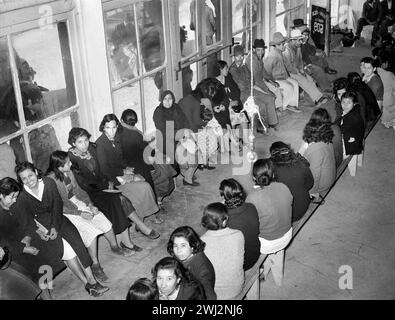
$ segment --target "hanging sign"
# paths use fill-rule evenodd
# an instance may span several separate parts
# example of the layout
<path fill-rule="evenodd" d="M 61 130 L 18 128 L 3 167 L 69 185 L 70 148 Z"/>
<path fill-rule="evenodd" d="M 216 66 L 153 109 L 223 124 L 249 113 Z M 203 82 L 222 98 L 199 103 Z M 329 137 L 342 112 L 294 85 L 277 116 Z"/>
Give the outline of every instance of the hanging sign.
<path fill-rule="evenodd" d="M 318 6 L 312 5 L 311 26 L 311 37 L 313 40 L 317 48 L 320 49 L 324 50 L 325 48 L 325 36 L 326 22 L 327 16 L 326 9 Z"/>

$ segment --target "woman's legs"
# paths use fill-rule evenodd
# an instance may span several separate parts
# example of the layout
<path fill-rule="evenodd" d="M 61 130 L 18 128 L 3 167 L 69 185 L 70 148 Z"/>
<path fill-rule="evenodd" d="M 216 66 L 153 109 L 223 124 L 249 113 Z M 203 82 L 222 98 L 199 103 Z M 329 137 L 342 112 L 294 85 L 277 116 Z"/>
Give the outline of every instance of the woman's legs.
<path fill-rule="evenodd" d="M 92 242 L 89 247 L 87 247 L 88 252 L 92 260 L 93 264 L 99 264 L 98 260 L 98 256 L 97 251 L 98 247 L 97 242 L 97 238 L 95 238 Z"/>
<path fill-rule="evenodd" d="M 112 249 L 116 249 L 119 248 L 115 234 L 112 228 L 108 231 L 109 232 L 104 233 L 104 236 L 110 245 L 110 246 Z"/>
<path fill-rule="evenodd" d="M 93 284 L 97 281 L 90 282 L 88 281 L 93 279 L 87 279 L 80 263 L 77 257 L 75 255 L 75 257 L 69 260 L 64 260 L 64 261 L 67 266 L 73 273 L 75 275 L 86 285 L 88 283 Z"/>
<path fill-rule="evenodd" d="M 143 233 L 147 235 L 148 233 L 149 235 L 152 230 L 152 228 L 149 228 L 138 216 L 136 212 L 137 211 L 133 211 L 128 217 L 130 220 L 134 222 L 139 230 Z M 127 244 L 125 243 L 124 243 L 125 245 Z"/>

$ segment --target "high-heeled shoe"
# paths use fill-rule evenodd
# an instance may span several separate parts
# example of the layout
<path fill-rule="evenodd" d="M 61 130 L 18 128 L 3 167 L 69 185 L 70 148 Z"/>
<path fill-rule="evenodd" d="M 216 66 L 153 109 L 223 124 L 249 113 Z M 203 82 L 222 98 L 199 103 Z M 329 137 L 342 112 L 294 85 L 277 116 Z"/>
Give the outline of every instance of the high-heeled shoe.
<path fill-rule="evenodd" d="M 120 242 L 120 245 L 122 249 L 127 249 L 133 252 L 133 251 L 136 252 L 141 252 L 143 249 L 140 247 L 134 244 L 133 247 L 129 247 L 124 244 L 122 243 L 124 242 Z"/>

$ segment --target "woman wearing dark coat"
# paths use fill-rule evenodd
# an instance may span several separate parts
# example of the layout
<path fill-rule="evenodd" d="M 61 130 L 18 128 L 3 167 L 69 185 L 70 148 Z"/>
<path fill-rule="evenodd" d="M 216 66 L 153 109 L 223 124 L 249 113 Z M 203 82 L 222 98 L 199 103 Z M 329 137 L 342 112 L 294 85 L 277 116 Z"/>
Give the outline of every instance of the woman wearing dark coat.
<path fill-rule="evenodd" d="M 217 296 L 214 290 L 215 284 L 215 271 L 213 265 L 204 253 L 205 244 L 191 227 L 187 226 L 182 226 L 173 231 L 167 245 L 167 250 L 170 255 L 180 261 L 187 270 L 191 273 L 193 277 L 201 283 L 203 287 L 208 300 L 216 300 Z"/>
<path fill-rule="evenodd" d="M 356 95 L 352 92 L 345 92 L 342 97 L 342 101 L 343 115 L 341 121 L 341 132 L 342 132 L 345 151 L 345 155 L 357 155 L 362 153 L 364 146 L 364 137 L 365 127 L 362 119 L 357 109 L 358 108 Z"/>
<path fill-rule="evenodd" d="M 309 208 L 310 202 L 310 197 L 309 190 L 313 187 L 314 179 L 307 160 L 299 154 L 295 154 L 291 147 L 283 142 L 279 141 L 272 144 L 270 148 L 271 158 L 274 165 L 275 174 L 277 182 L 284 183 L 289 189 L 293 197 L 292 212 L 292 223 L 301 219 Z"/>
<path fill-rule="evenodd" d="M 227 225 L 229 228 L 239 230 L 242 232 L 245 240 L 245 248 L 243 269 L 246 270 L 250 269 L 257 261 L 260 255 L 259 226 L 259 218 L 257 210 L 253 204 L 245 202 L 246 195 L 240 183 L 234 179 L 226 179 L 221 182 L 219 190 L 222 197 L 228 210 L 229 219 Z"/>
<path fill-rule="evenodd" d="M 0 247 L 7 247 L 11 253 L 12 261 L 23 268 L 25 274 L 31 277 L 33 281 L 37 282 L 42 275 L 39 272 L 39 268 L 43 265 L 47 265 L 51 266 L 54 276 L 66 267 L 59 257 L 63 256 L 63 247 L 60 243 L 60 237 L 58 241 L 42 241 L 37 233 L 32 234 L 29 246 L 40 250 L 36 255 L 20 241 L 25 237 L 24 227 L 34 224 L 29 215 L 24 214 L 18 210 L 10 210 L 10 208 L 16 200 L 20 192 L 20 188 L 17 182 L 11 178 L 5 178 L 0 181 Z"/>

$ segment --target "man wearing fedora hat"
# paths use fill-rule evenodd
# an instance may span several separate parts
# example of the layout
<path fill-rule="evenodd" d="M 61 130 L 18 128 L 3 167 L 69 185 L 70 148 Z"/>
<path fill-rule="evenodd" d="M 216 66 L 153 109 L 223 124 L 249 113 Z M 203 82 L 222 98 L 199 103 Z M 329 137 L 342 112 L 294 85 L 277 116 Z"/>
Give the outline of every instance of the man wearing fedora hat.
<path fill-rule="evenodd" d="M 278 83 L 274 79 L 266 70 L 264 66 L 263 60 L 267 47 L 263 39 L 255 39 L 252 52 L 250 52 L 246 59 L 246 64 L 250 69 L 251 61 L 251 57 L 252 57 L 254 77 L 256 85 L 265 91 L 272 92 L 275 96 L 275 105 L 276 109 L 283 106 L 283 101 L 280 88 Z"/>
<path fill-rule="evenodd" d="M 310 36 L 310 31 L 305 23 L 303 19 L 297 19 L 293 20 L 294 24 L 292 28 L 294 30 L 300 30 L 303 35 L 305 36 L 305 40 L 303 42 L 301 47 L 303 59 L 306 64 L 313 64 L 318 66 L 322 68 L 326 73 L 331 74 L 337 74 L 337 71 L 329 67 L 328 58 L 324 51 L 317 48 L 314 43 Z"/>
<path fill-rule="evenodd" d="M 273 131 L 278 122 L 277 115 L 275 111 L 274 98 L 274 94 L 268 89 L 266 85 L 262 88 L 257 85 L 261 80 L 254 78 L 254 88 L 253 92 L 256 103 L 259 107 L 259 112 L 265 123 L 264 124 L 269 127 L 267 134 L 271 135 L 275 133 Z M 234 80 L 237 84 L 241 93 L 241 100 L 244 105 L 251 93 L 251 72 L 248 65 L 244 62 L 244 47 L 239 45 L 234 47 L 234 61 L 230 67 L 229 70 Z M 258 133 L 265 133 L 257 118 L 255 121 L 256 127 Z"/>
<path fill-rule="evenodd" d="M 304 37 L 299 29 L 295 29 L 291 31 L 290 41 L 286 46 L 284 53 L 283 51 L 284 60 L 287 70 L 292 78 L 297 81 L 299 85 L 310 97 L 314 101 L 316 105 L 320 105 L 328 100 L 317 87 L 313 79 L 310 75 L 306 74 L 304 69 L 304 65 L 301 52 L 301 45 L 304 39 Z"/>
<path fill-rule="evenodd" d="M 290 78 L 288 71 L 286 69 L 283 56 L 283 52 L 285 49 L 285 43 L 289 40 L 279 32 L 273 33 L 272 41 L 268 44 L 273 47 L 269 54 L 265 57 L 264 61 L 264 65 L 265 69 L 268 73 L 279 85 L 282 91 L 283 99 L 283 110 L 288 109 L 295 112 L 301 112 L 298 108 L 299 98 L 299 87 L 298 83 L 294 79 Z"/>

